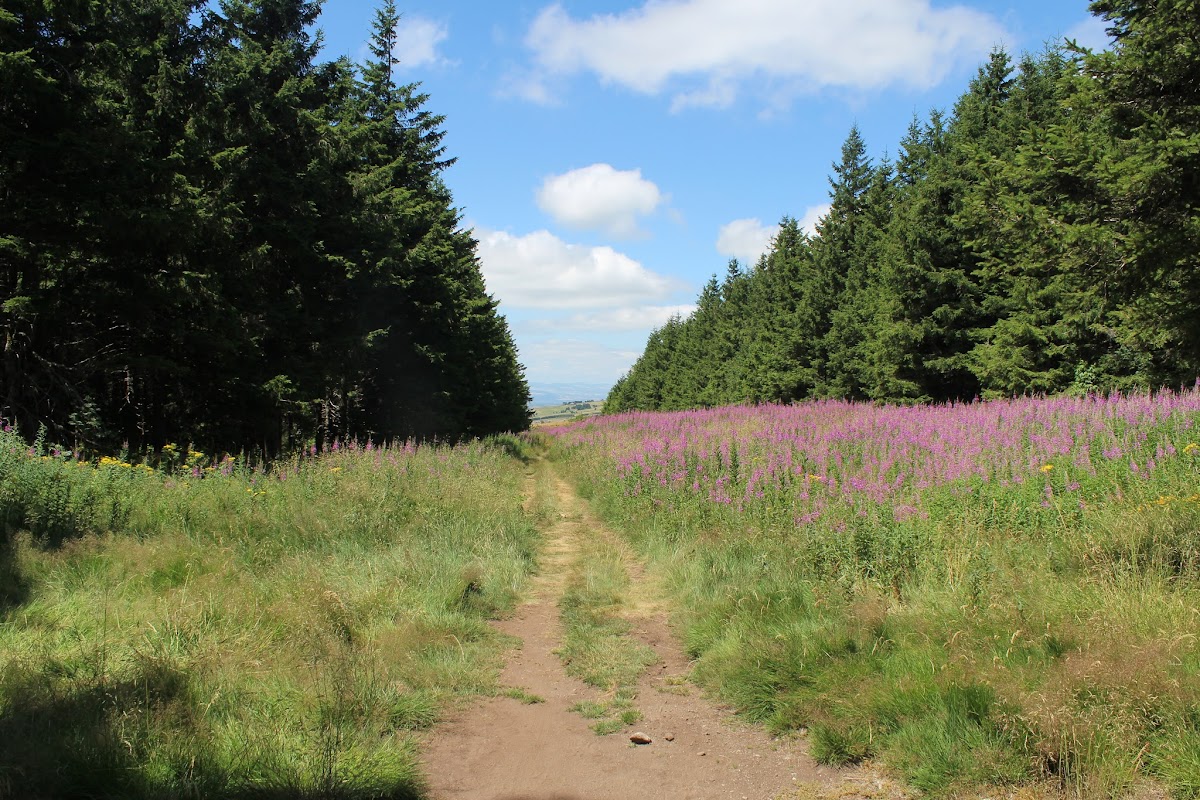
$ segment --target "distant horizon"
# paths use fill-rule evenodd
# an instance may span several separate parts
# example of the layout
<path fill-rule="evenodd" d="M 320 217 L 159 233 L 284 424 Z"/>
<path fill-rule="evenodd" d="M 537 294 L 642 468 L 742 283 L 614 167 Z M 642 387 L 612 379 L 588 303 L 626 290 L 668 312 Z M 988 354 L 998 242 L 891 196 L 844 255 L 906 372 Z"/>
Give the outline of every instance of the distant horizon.
<path fill-rule="evenodd" d="M 576 401 L 581 402 L 605 400 L 612 386 L 601 383 L 559 382 L 542 382 L 530 381 L 531 400 L 529 404 L 530 408 L 558 405 L 569 402 Z"/>

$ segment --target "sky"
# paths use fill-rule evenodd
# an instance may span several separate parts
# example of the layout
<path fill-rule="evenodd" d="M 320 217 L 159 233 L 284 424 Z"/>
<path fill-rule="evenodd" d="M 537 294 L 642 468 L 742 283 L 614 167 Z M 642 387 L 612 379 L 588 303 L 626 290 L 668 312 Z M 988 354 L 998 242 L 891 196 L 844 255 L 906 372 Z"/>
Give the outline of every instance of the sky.
<path fill-rule="evenodd" d="M 1089 14 L 1087 0 L 567 0 L 397 0 L 402 18 L 396 50 L 399 82 L 419 82 L 429 111 L 444 116 L 446 154 L 458 160 L 442 175 L 467 226 L 474 231 L 486 285 L 510 324 L 530 385 L 565 384 L 591 388 L 597 398 L 636 361 L 650 332 L 675 314 L 687 315 L 708 277 L 724 274 L 731 257 L 751 266 L 767 246 L 780 218 L 791 216 L 810 229 L 827 209 L 830 173 L 849 130 L 857 124 L 873 159 L 893 154 L 915 114 L 923 122 L 932 108 L 949 111 L 994 47 L 1002 47 L 1015 57 L 1068 37 L 1098 50 L 1107 44 L 1103 22 Z M 364 59 L 376 0 L 325 0 L 318 26 L 324 35 L 323 58 Z"/>

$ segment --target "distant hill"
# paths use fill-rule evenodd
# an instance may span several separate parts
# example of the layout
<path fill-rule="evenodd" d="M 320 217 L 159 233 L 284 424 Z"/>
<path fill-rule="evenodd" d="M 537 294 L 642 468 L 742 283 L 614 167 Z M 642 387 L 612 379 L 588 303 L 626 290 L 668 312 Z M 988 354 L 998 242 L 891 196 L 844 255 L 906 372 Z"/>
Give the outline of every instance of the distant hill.
<path fill-rule="evenodd" d="M 604 404 L 603 400 L 579 400 L 566 403 L 537 407 L 533 409 L 534 414 L 532 422 L 535 425 L 566 422 L 581 416 L 592 416 L 601 413 Z"/>
<path fill-rule="evenodd" d="M 530 406 L 534 408 L 564 404 L 573 401 L 579 401 L 591 398 L 606 398 L 612 385 L 606 384 L 584 383 L 540 383 L 530 382 L 531 401 Z"/>

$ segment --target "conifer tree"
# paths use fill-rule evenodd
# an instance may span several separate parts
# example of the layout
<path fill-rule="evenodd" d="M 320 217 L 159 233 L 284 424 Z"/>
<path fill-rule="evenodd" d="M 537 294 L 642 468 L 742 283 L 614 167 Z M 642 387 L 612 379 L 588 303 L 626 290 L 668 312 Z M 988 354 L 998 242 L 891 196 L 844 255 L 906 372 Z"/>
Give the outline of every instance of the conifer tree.
<path fill-rule="evenodd" d="M 86 5 L 17 0 L 0 9 L 0 319 L 4 343 L 0 414 L 30 436 L 44 423 L 53 439 L 105 451 L 154 449 L 169 441 L 215 450 L 249 450 L 269 456 L 314 439 L 404 435 L 455 438 L 526 426 L 528 393 L 508 328 L 483 286 L 474 245 L 443 183 L 442 119 L 423 109 L 426 97 L 392 79 L 396 10 L 387 5 L 377 21 L 374 57 L 359 82 L 348 60 L 319 63 L 318 3 L 305 0 L 228 0 L 212 5 L 186 0 L 100 0 Z"/>
<path fill-rule="evenodd" d="M 854 267 L 860 226 L 865 225 L 866 195 L 872 181 L 873 169 L 861 134 L 855 124 L 842 145 L 841 160 L 833 165 L 834 174 L 830 176 L 830 210 L 817 226 L 817 239 L 813 246 L 813 269 L 803 282 L 802 296 L 813 325 L 803 332 L 805 337 L 797 352 L 799 362 L 808 365 L 813 390 L 822 394 L 836 394 L 840 391 L 835 378 L 828 371 L 828 351 L 834 310 L 844 298 L 847 282 Z"/>
<path fill-rule="evenodd" d="M 1099 0 L 1090 7 L 1109 23 L 1114 49 L 1086 56 L 1086 70 L 1095 80 L 1102 101 L 1097 108 L 1107 125 L 1111 143 L 1101 167 L 1101 180 L 1112 201 L 1112 212 L 1100 221 L 1116 229 L 1121 250 L 1116 272 L 1123 293 L 1132 299 L 1127 312 L 1137 326 L 1154 332 L 1147 343 L 1158 350 L 1152 382 L 1190 382 L 1200 369 L 1200 245 L 1200 48 L 1200 16 L 1191 0 L 1164 0 L 1152 3 L 1135 0 Z"/>

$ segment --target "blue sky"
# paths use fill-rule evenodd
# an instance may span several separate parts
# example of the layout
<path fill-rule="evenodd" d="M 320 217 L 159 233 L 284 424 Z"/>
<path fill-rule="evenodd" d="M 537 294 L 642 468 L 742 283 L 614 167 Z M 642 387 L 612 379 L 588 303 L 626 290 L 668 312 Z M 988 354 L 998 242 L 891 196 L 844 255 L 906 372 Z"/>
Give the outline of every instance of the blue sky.
<path fill-rule="evenodd" d="M 429 111 L 445 115 L 447 154 L 459 159 L 443 176 L 477 239 L 486 283 L 510 322 L 530 382 L 609 385 L 636 360 L 649 332 L 674 313 L 687 314 L 702 284 L 734 257 L 751 264 L 784 214 L 813 224 L 828 203 L 828 176 L 849 128 L 857 123 L 874 158 L 894 152 L 914 113 L 924 119 L 931 108 L 949 109 L 994 46 L 1002 46 L 1015 56 L 1067 35 L 1092 48 L 1105 45 L 1103 25 L 1089 14 L 1086 0 L 625 0 L 482 2 L 475 0 L 400 0 L 399 80 L 421 82 Z M 373 0 L 326 0 L 321 20 L 327 57 L 363 58 L 375 5 Z"/>

